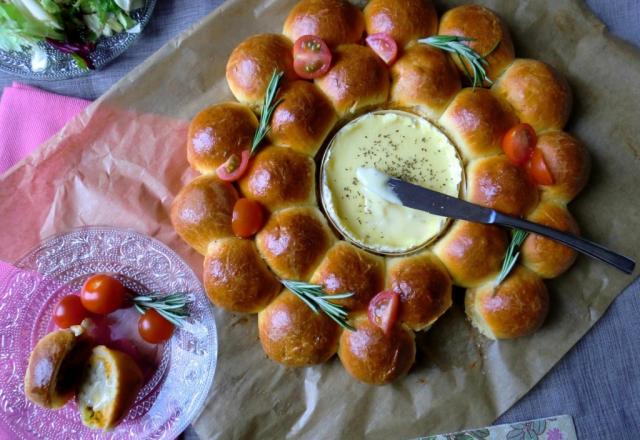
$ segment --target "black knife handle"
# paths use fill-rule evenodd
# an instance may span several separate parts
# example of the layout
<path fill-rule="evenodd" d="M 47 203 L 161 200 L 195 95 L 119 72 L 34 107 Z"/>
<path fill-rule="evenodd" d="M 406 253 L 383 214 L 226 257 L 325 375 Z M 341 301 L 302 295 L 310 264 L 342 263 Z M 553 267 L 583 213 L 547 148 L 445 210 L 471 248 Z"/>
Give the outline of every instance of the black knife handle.
<path fill-rule="evenodd" d="M 592 241 L 569 234 L 542 225 L 506 215 L 497 213 L 494 223 L 513 228 L 515 228 L 545 236 L 562 243 L 580 252 L 607 263 L 628 274 L 630 274 L 634 271 L 635 265 L 634 261 L 616 253 Z"/>

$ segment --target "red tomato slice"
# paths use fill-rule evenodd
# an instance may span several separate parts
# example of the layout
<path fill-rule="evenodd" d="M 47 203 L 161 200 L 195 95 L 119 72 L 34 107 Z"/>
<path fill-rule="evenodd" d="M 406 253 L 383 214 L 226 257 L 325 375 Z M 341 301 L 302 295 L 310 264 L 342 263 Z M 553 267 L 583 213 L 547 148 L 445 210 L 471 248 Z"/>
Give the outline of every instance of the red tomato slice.
<path fill-rule="evenodd" d="M 519 166 L 524 165 L 531 157 L 535 148 L 537 137 L 534 129 L 529 124 L 521 123 L 514 126 L 506 132 L 502 140 L 502 148 L 512 164 Z"/>
<path fill-rule="evenodd" d="M 216 169 L 216 173 L 219 178 L 224 181 L 229 181 L 229 182 L 238 180 L 245 172 L 248 166 L 250 155 L 250 150 L 243 150 L 240 158 L 236 154 L 232 154 L 227 161 Z"/>
<path fill-rule="evenodd" d="M 398 46 L 394 39 L 388 33 L 378 33 L 367 36 L 365 40 L 367 44 L 387 65 L 391 65 L 395 60 L 398 54 Z"/>
<path fill-rule="evenodd" d="M 530 175 L 535 182 L 540 185 L 551 185 L 555 182 L 553 176 L 547 166 L 544 157 L 542 150 L 536 148 L 533 153 L 530 161 L 528 165 L 528 170 Z"/>
<path fill-rule="evenodd" d="M 383 330 L 385 334 L 388 334 L 394 326 L 397 319 L 399 310 L 400 296 L 395 292 L 389 290 L 385 290 L 373 297 L 369 303 L 368 310 L 368 317 L 370 322 Z"/>
<path fill-rule="evenodd" d="M 305 35 L 297 39 L 293 47 L 294 69 L 299 76 L 305 79 L 313 79 L 323 76 L 329 70 L 331 63 L 332 55 L 326 43 L 321 38 L 311 35 Z"/>
<path fill-rule="evenodd" d="M 232 231 L 238 236 L 242 238 L 249 238 L 260 230 L 263 224 L 263 211 L 262 207 L 258 202 L 245 198 L 239 198 L 235 204 L 232 215 Z"/>

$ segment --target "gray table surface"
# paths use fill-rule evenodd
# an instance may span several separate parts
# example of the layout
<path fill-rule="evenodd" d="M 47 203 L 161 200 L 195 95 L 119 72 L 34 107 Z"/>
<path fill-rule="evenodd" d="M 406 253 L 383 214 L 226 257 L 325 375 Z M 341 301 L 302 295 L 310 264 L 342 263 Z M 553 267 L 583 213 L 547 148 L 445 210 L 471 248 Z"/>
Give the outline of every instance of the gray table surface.
<path fill-rule="evenodd" d="M 581 440 L 598 439 L 640 439 L 640 306 L 640 279 L 619 296 L 602 319 L 593 328 L 534 389 L 495 422 L 506 423 L 561 414 L 573 415 L 578 435 Z M 105 92 L 110 86 L 174 36 L 191 26 L 219 5 L 223 0 L 189 0 L 187 9 L 184 0 L 163 0 L 158 3 L 154 16 L 140 38 L 133 47 L 103 70 L 89 77 L 55 82 L 26 82 L 41 88 L 72 96 L 93 99 Z M 640 0 L 587 0 L 587 3 L 615 35 L 640 47 Z M 0 90 L 17 79 L 0 72 Z M 184 434 L 187 439 L 198 438 L 191 429 Z"/>

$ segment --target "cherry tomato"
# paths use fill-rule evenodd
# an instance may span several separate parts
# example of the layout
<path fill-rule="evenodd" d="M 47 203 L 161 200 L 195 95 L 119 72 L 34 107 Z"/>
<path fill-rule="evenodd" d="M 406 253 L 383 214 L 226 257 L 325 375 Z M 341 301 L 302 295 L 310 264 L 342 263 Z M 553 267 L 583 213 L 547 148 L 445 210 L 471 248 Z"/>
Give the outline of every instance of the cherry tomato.
<path fill-rule="evenodd" d="M 149 309 L 142 315 L 141 315 L 138 321 L 138 330 L 141 337 L 147 342 L 154 344 L 163 342 L 169 339 L 173 333 L 176 326 L 163 317 L 154 309 Z"/>
<path fill-rule="evenodd" d="M 219 178 L 224 181 L 236 181 L 244 174 L 248 166 L 250 158 L 250 150 L 243 150 L 240 157 L 236 154 L 232 154 L 225 163 L 221 165 L 216 169 L 216 173 Z"/>
<path fill-rule="evenodd" d="M 368 310 L 368 318 L 371 323 L 379 327 L 387 334 L 389 333 L 395 324 L 398 316 L 400 299 L 399 294 L 389 290 L 385 290 L 373 297 L 369 303 Z"/>
<path fill-rule="evenodd" d="M 262 207 L 258 202 L 245 198 L 239 198 L 234 206 L 232 216 L 232 227 L 233 231 L 238 237 L 245 238 L 250 237 L 259 231 L 263 224 L 263 211 Z"/>
<path fill-rule="evenodd" d="M 502 148 L 510 161 L 515 165 L 520 166 L 525 164 L 530 159 L 535 147 L 537 141 L 537 137 L 534 129 L 529 124 L 521 123 L 514 126 L 506 132 L 502 139 Z"/>
<path fill-rule="evenodd" d="M 59 301 L 54 310 L 53 319 L 56 325 L 61 328 L 68 328 L 73 325 L 78 325 L 87 317 L 89 312 L 85 309 L 79 296 L 75 295 L 69 295 L 64 297 Z"/>
<path fill-rule="evenodd" d="M 554 183 L 554 179 L 546 164 L 542 150 L 536 148 L 533 153 L 530 161 L 528 165 L 528 170 L 531 177 L 537 184 L 542 185 L 551 185 Z"/>
<path fill-rule="evenodd" d="M 375 33 L 367 36 L 365 40 L 366 44 L 388 65 L 391 65 L 396 59 L 398 52 L 398 46 L 394 39 L 388 33 Z"/>
<path fill-rule="evenodd" d="M 305 35 L 297 39 L 293 47 L 294 69 L 299 76 L 305 79 L 313 79 L 323 76 L 329 70 L 331 63 L 332 55 L 326 43 L 321 38 L 311 35 Z"/>
<path fill-rule="evenodd" d="M 89 311 L 98 314 L 108 314 L 123 306 L 127 296 L 127 290 L 120 281 L 108 275 L 102 274 L 98 274 L 90 277 L 86 280 L 82 288 L 80 296 L 83 306 Z"/>

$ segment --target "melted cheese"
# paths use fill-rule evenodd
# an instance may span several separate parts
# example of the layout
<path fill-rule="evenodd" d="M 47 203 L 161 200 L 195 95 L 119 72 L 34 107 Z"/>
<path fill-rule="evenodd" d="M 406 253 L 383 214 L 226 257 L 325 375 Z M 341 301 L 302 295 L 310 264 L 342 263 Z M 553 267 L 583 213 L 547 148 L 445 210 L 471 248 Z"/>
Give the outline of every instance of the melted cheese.
<path fill-rule="evenodd" d="M 438 235 L 447 222 L 445 218 L 392 203 L 364 187 L 357 177 L 357 169 L 364 167 L 376 168 L 386 174 L 453 196 L 458 196 L 462 178 L 462 166 L 454 145 L 438 128 L 426 120 L 412 114 L 398 111 L 385 111 L 366 114 L 348 124 L 337 133 L 326 151 L 322 166 L 322 199 L 326 212 L 336 227 L 349 239 L 362 247 L 376 252 L 393 254 L 404 253 L 422 246 Z"/>

